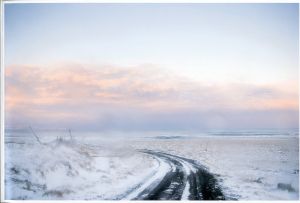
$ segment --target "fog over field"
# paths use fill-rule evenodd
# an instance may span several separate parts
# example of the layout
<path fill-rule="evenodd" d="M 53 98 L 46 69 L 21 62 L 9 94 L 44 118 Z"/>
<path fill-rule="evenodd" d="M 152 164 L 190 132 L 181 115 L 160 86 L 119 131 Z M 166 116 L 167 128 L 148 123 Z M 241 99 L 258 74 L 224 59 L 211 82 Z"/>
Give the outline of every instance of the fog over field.
<path fill-rule="evenodd" d="M 5 3 L 4 8 L 5 43 L 4 96 L 4 179 L 4 200 L 295 200 L 299 199 L 299 12 L 299 4 L 178 4 L 40 3 Z"/>

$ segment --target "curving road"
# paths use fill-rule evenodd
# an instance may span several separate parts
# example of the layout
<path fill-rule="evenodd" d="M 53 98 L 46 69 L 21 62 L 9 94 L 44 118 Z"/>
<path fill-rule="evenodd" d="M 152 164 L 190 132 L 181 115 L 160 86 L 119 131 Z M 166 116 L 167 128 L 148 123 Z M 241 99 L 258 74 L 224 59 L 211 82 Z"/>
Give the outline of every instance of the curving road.
<path fill-rule="evenodd" d="M 124 195 L 117 199 L 138 200 L 226 200 L 217 182 L 216 178 L 203 167 L 195 163 L 195 161 L 174 155 L 148 150 L 142 150 L 141 152 L 149 154 L 157 160 L 159 164 L 158 169 L 151 174 L 146 180 L 134 187 Z"/>

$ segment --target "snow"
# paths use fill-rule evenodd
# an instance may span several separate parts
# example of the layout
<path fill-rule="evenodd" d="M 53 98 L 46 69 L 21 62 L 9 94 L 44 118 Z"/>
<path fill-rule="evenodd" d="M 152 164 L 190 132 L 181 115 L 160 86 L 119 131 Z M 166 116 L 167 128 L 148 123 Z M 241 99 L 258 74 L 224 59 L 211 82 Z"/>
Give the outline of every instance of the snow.
<path fill-rule="evenodd" d="M 6 146 L 5 183 L 5 199 L 84 199 L 88 200 L 99 199 L 113 199 L 127 192 L 130 188 L 138 184 L 158 167 L 156 161 L 148 155 L 135 152 L 124 147 L 122 151 L 118 151 L 118 146 L 100 146 L 94 147 L 71 140 L 57 140 L 47 143 L 47 145 L 42 145 L 35 142 L 24 144 L 16 144 L 10 141 Z"/>
<path fill-rule="evenodd" d="M 298 137 L 280 136 L 265 136 L 261 137 L 255 136 L 205 136 L 201 137 L 195 137 L 188 139 L 149 139 L 145 140 L 143 139 L 132 141 L 131 145 L 136 148 L 145 148 L 153 150 L 162 151 L 195 160 L 200 164 L 204 166 L 217 177 L 227 198 L 243 200 L 292 200 L 299 199 L 299 144 Z M 292 190 L 282 188 L 277 184 L 285 184 L 287 188 L 290 186 Z"/>
<path fill-rule="evenodd" d="M 181 199 L 182 200 L 188 200 L 189 194 L 190 185 L 189 182 L 186 182 L 185 189 L 184 187 L 183 193 Z"/>
<path fill-rule="evenodd" d="M 216 176 L 227 198 L 243 200 L 294 200 L 299 199 L 299 145 L 298 136 L 251 136 L 247 135 L 239 136 L 206 136 L 169 134 L 162 134 L 157 133 L 153 136 L 148 134 L 126 135 L 121 133 L 117 136 L 104 133 L 89 133 L 85 132 L 73 134 L 73 140 L 61 133 L 37 133 L 46 145 L 39 144 L 30 133 L 25 132 L 5 134 L 5 199 L 33 199 L 42 200 L 53 199 L 76 200 L 100 200 L 129 199 L 133 198 L 150 185 L 161 180 L 168 170 L 174 170 L 174 166 L 167 164 L 163 161 L 148 154 L 139 152 L 140 148 L 164 152 L 195 160 L 206 168 Z M 183 199 L 187 199 L 189 184 L 184 188 Z M 193 172 L 193 167 L 183 162 L 186 171 Z M 55 139 L 59 136 L 63 139 Z"/>
<path fill-rule="evenodd" d="M 169 165 L 159 158 L 155 158 L 158 160 L 159 166 L 159 170 L 155 170 L 154 174 L 150 174 L 152 175 L 144 181 L 143 181 L 142 185 L 135 190 L 124 198 L 122 199 L 129 200 L 130 200 L 136 197 L 143 191 L 150 186 L 155 187 L 155 185 L 158 185 L 165 175 L 171 168 Z"/>

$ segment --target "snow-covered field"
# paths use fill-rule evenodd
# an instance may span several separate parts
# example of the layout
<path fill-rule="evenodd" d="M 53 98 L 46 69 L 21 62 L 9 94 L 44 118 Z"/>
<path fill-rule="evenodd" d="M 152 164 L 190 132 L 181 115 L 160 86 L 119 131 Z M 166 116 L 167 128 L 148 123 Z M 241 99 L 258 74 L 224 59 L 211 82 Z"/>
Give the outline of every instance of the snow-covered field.
<path fill-rule="evenodd" d="M 223 191 L 227 197 L 236 198 L 240 200 L 276 200 L 299 199 L 299 146 L 298 137 L 292 137 L 266 136 L 262 137 L 252 136 L 248 137 L 232 136 L 210 136 L 208 137 L 186 138 L 164 139 L 153 139 L 132 141 L 131 145 L 137 148 L 145 148 L 162 151 L 196 160 L 200 163 L 208 167 L 209 171 L 217 176 L 223 189 Z"/>
<path fill-rule="evenodd" d="M 299 144 L 297 135 L 253 136 L 249 135 L 237 136 L 228 135 L 224 136 L 211 135 L 203 136 L 173 136 L 163 135 L 153 136 L 142 134 L 126 135 L 119 135 L 87 133 L 74 133 L 72 139 L 64 132 L 46 133 L 37 133 L 44 144 L 39 144 L 29 132 L 11 132 L 6 134 L 5 141 L 5 199 L 93 199 L 97 200 L 106 199 L 122 199 L 135 187 L 151 177 L 154 171 L 159 168 L 159 162 L 150 156 L 137 151 L 139 149 L 149 149 L 157 151 L 161 151 L 195 160 L 206 167 L 217 177 L 225 195 L 229 198 L 235 198 L 241 200 L 282 200 L 299 199 Z"/>

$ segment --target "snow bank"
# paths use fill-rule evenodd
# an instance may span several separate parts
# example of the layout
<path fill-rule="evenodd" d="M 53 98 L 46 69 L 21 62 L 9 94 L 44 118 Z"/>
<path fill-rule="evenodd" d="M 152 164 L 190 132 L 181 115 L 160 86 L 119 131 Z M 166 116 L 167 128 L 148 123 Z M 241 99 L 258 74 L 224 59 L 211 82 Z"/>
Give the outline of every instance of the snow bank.
<path fill-rule="evenodd" d="M 5 153 L 6 157 L 5 166 L 5 198 L 8 199 L 71 199 L 114 199 L 136 185 L 153 171 L 153 168 L 158 167 L 156 162 L 149 156 L 140 153 L 136 153 L 127 148 L 123 148 L 106 145 L 102 147 L 101 145 L 90 145 L 75 141 L 76 140 L 57 139 L 44 145 L 39 144 L 33 141 L 27 142 L 21 141 L 19 137 L 17 141 L 11 140 L 5 144 Z"/>

